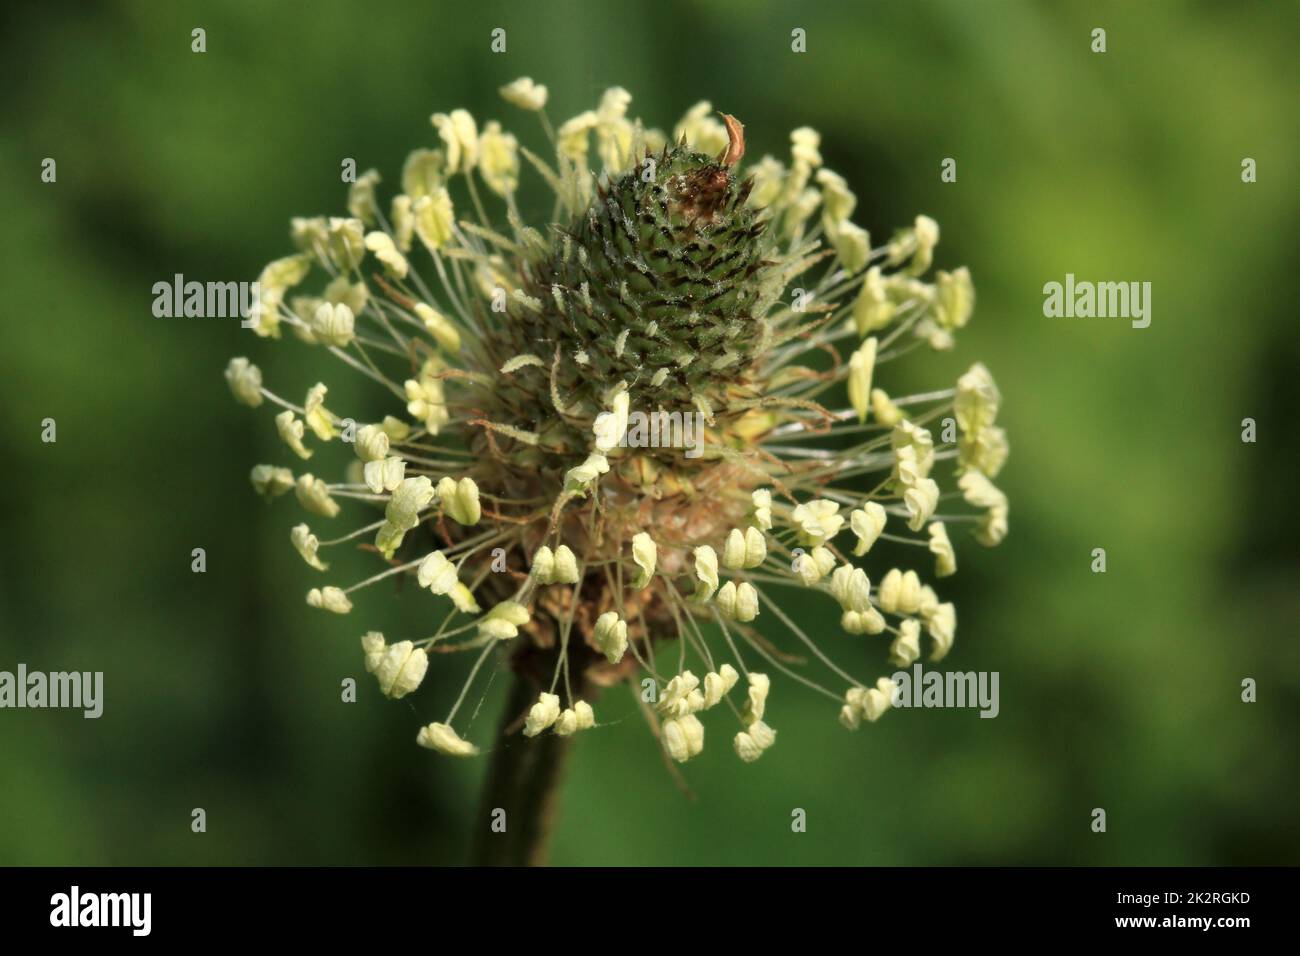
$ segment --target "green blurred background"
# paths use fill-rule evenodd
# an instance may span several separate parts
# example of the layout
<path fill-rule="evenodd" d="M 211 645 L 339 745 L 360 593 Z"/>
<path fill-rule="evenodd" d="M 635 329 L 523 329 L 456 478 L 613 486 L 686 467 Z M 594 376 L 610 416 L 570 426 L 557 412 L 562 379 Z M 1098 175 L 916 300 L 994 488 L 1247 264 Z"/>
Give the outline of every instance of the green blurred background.
<path fill-rule="evenodd" d="M 314 581 L 286 540 L 299 512 L 291 498 L 267 508 L 247 485 L 252 463 L 287 460 L 269 417 L 234 404 L 220 374 L 231 354 L 249 354 L 274 388 L 295 396 L 325 373 L 334 397 L 357 385 L 290 339 L 273 346 L 219 320 L 153 318 L 151 284 L 171 278 L 246 279 L 288 249 L 288 217 L 342 210 L 341 158 L 381 169 L 386 197 L 408 149 L 434 143 L 429 113 L 461 106 L 535 137 L 530 119 L 496 98 L 496 87 L 523 74 L 549 85 L 555 121 L 593 106 L 607 85 L 627 87 L 636 114 L 665 129 L 702 97 L 747 123 L 750 155 L 786 154 L 791 127 L 820 129 L 827 165 L 845 174 L 861 199 L 856 219 L 879 239 L 923 211 L 941 222 L 940 267 L 969 264 L 980 293 L 976 315 L 952 354 L 915 353 L 890 389 L 948 384 L 973 360 L 985 360 L 1000 382 L 1013 454 L 1000 482 L 1012 498 L 1010 538 L 991 553 L 957 538 L 962 570 L 947 587 L 962 621 L 949 667 L 1001 672 L 1001 714 L 901 711 L 852 735 L 836 725 L 834 706 L 778 677 L 768 710 L 781 741 L 760 763 L 742 767 L 718 734 L 686 771 L 697 800 L 678 794 L 626 693 L 597 711 L 620 722 L 578 738 L 553 855 L 556 864 L 1199 864 L 1300 862 L 1295 458 L 1296 368 L 1296 3 L 851 3 L 272 3 L 248 1 L 5 5 L 0 139 L 4 338 L 1 348 L 4 545 L 0 568 L 0 668 L 104 670 L 106 713 L 96 722 L 69 712 L 0 711 L 0 864 L 448 863 L 464 860 L 484 763 L 445 760 L 412 745 L 417 725 L 440 716 L 469 662 L 443 660 L 413 700 L 384 702 L 366 677 L 357 704 L 339 702 L 340 679 L 362 677 L 359 627 L 414 628 L 412 602 L 368 591 L 364 620 L 309 612 L 301 596 Z M 1153 282 L 1153 324 L 1043 318 L 1041 286 L 1065 276 Z M 814 631 L 844 642 L 826 603 L 796 609 Z M 502 697 L 499 679 L 474 728 L 486 739 Z M 866 674 L 886 672 L 879 646 L 853 661 Z M 365 560 L 342 557 L 338 579 L 359 579 Z M 190 833 L 190 808 L 207 809 L 208 833 Z M 191 548 L 207 548 L 208 573 L 190 573 Z M 1092 548 L 1107 548 L 1109 573 L 1090 573 Z M 508 30 L 508 53 L 489 53 L 492 28 Z M 807 29 L 808 53 L 790 53 L 791 28 Z M 1259 681 L 1259 703 L 1240 702 L 1242 678 Z M 1108 53 L 1091 54 L 1089 32 L 1107 28 Z M 941 184 L 939 162 L 956 157 L 958 182 Z M 1240 421 L 1257 419 L 1259 443 L 1241 443 Z M 207 54 L 189 52 L 194 26 L 207 29 Z M 58 443 L 41 444 L 40 421 L 57 419 Z M 1091 808 L 1107 809 L 1108 833 L 1091 832 Z M 58 160 L 57 184 L 38 179 L 45 156 Z M 1258 184 L 1240 182 L 1245 156 L 1258 161 Z M 808 811 L 807 833 L 790 832 L 794 807 Z"/>

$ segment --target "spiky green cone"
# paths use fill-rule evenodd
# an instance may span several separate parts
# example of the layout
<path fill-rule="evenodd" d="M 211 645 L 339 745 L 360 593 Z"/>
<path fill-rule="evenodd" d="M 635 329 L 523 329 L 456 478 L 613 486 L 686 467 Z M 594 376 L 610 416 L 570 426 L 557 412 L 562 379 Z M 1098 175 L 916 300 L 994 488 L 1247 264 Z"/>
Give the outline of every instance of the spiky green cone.
<path fill-rule="evenodd" d="M 561 453 L 586 446 L 589 428 L 576 423 L 602 410 L 611 383 L 626 382 L 633 408 L 701 411 L 712 421 L 731 388 L 747 386 L 753 360 L 771 340 L 765 314 L 779 293 L 765 223 L 747 202 L 753 182 L 739 180 L 732 167 L 681 144 L 643 161 L 598 190 L 592 205 L 568 226 L 555 228 L 554 251 L 527 266 L 522 288 L 530 304 L 513 303 L 494 352 L 506 357 L 532 352 L 548 363 L 515 377 L 518 404 L 538 409 L 530 427 L 546 436 L 546 445 Z M 571 415 L 557 421 L 550 391 L 552 364 L 558 393 Z"/>

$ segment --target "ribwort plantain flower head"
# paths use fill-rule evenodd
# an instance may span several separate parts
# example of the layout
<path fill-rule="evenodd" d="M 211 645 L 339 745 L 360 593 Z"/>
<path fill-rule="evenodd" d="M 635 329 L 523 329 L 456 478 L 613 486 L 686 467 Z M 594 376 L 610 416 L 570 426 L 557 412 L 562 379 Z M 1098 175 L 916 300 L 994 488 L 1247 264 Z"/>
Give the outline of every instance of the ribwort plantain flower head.
<path fill-rule="evenodd" d="M 790 159 L 746 160 L 742 124 L 700 102 L 668 135 L 627 116 L 631 96 L 621 88 L 553 130 L 545 114 L 546 90 L 525 77 L 500 91 L 510 106 L 538 115 L 552 155 L 535 155 L 496 120 L 481 125 L 464 109 L 433 114 L 431 144 L 408 155 L 390 201 L 379 201 L 380 173 L 370 170 L 351 186 L 346 216 L 293 219 L 295 252 L 265 267 L 255 334 L 328 351 L 349 375 L 363 376 L 385 409 L 381 420 L 361 424 L 318 383 L 299 404 L 264 387 L 261 370 L 241 357 L 225 373 L 239 403 L 270 406 L 289 461 L 315 458 L 311 473 L 258 464 L 251 481 L 269 499 L 293 489 L 311 524 L 296 520 L 289 539 L 314 574 L 329 576 L 326 550 L 362 546 L 374 554 L 376 574 L 350 586 L 323 583 L 307 592 L 310 607 L 365 618 L 362 657 L 387 697 L 414 694 L 428 670 L 465 651 L 475 658 L 465 690 L 444 718 L 418 729 L 417 743 L 455 757 L 480 753 L 458 712 L 487 665 L 508 666 L 536 685 L 535 703 L 515 722 L 519 733 L 572 735 L 600 725 L 590 700 L 600 689 L 627 682 L 668 755 L 683 762 L 703 751 L 706 725 L 731 736 L 736 756 L 752 763 L 777 741 L 767 700 L 776 675 L 831 698 L 827 713 L 852 730 L 889 710 L 895 685 L 869 671 L 945 656 L 955 640 L 956 613 L 931 584 L 956 573 L 963 528 L 988 547 L 1007 534 L 1008 498 L 993 484 L 1008 454 L 996 384 L 979 363 L 950 386 L 903 396 L 889 394 L 891 363 L 916 351 L 949 349 L 973 312 L 975 293 L 966 268 L 931 273 L 940 227 L 923 215 L 879 246 L 851 219 L 857 202 L 845 178 L 823 167 L 818 133 L 805 127 L 791 133 Z M 399 578 L 412 580 L 431 620 L 427 631 L 387 642 L 362 591 Z M 839 634 L 810 636 L 787 610 L 792 589 L 817 592 L 839 610 Z M 872 561 L 883 539 L 916 558 L 907 568 Z M 530 224 L 522 214 L 542 197 L 551 214 Z"/>

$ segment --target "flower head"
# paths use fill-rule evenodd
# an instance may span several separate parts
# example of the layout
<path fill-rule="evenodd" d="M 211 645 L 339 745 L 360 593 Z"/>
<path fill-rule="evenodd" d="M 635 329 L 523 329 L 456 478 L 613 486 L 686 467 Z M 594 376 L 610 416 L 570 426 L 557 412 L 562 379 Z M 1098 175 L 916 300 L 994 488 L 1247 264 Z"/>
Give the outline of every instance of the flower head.
<path fill-rule="evenodd" d="M 667 134 L 630 114 L 632 95 L 619 87 L 551 130 L 545 88 L 524 77 L 500 89 L 504 101 L 537 116 L 551 150 L 530 148 L 540 138 L 456 108 L 431 115 L 438 148 L 414 150 L 393 180 L 401 190 L 384 201 L 380 173 L 368 170 L 348 191 L 345 216 L 294 219 L 289 233 L 297 250 L 263 269 L 259 338 L 280 339 L 280 329 L 329 354 L 369 389 L 364 418 L 317 383 L 299 406 L 264 387 L 260 367 L 234 358 L 224 373 L 237 402 L 275 407 L 275 427 L 292 456 L 317 459 L 323 479 L 271 464 L 254 467 L 251 482 L 269 500 L 293 488 L 303 510 L 351 529 L 325 536 L 296 521 L 289 538 L 313 574 L 329 569 L 321 551 L 358 546 L 380 564 L 374 576 L 350 587 L 312 587 L 307 604 L 336 613 L 380 614 L 363 590 L 414 577 L 409 600 L 433 602 L 439 629 L 389 644 L 378 630 L 362 637 L 363 662 L 389 698 L 416 694 L 432 660 L 443 667 L 454 651 L 476 654 L 467 685 L 485 686 L 485 662 L 511 667 L 537 686 L 524 713 L 507 716 L 519 733 L 570 736 L 597 725 L 589 695 L 620 681 L 651 688 L 643 700 L 667 755 L 684 762 L 704 751 L 706 722 L 738 720 L 727 733 L 740 760 L 752 763 L 775 745 L 768 666 L 780 646 L 812 662 L 801 679 L 834 700 L 846 728 L 877 720 L 892 706 L 893 683 L 861 672 L 951 652 L 957 613 L 929 584 L 956 572 L 957 530 L 969 526 L 979 544 L 998 544 L 1008 532 L 1008 498 L 994 483 L 1008 455 L 999 392 L 990 372 L 977 362 L 952 387 L 893 397 L 892 362 L 921 348 L 949 349 L 974 312 L 975 288 L 965 267 L 933 273 L 940 227 L 924 215 L 874 249 L 847 178 L 825 167 L 820 134 L 805 126 L 790 134 L 788 157 L 747 158 L 743 125 L 700 101 Z M 788 589 L 821 591 L 847 637 L 812 634 L 783 607 Z M 460 703 L 442 720 L 422 726 L 416 742 L 450 756 L 479 753 L 454 728 Z M 557 221 L 526 222 L 519 211 L 555 204 Z M 838 688 L 823 688 L 812 671 L 824 664 Z M 744 680 L 744 699 L 720 706 Z"/>

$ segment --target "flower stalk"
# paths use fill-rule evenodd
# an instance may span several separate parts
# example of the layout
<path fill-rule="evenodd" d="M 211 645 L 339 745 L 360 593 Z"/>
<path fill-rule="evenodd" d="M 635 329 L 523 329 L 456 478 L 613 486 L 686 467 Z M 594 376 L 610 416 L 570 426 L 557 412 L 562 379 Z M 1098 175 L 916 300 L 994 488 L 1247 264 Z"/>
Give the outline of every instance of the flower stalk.
<path fill-rule="evenodd" d="M 503 711 L 481 796 L 471 860 L 478 866 L 542 866 L 548 863 L 573 736 L 553 734 L 525 737 L 516 732 L 523 715 L 537 698 L 538 689 L 527 676 L 514 675 Z M 500 820 L 505 828 L 499 830 L 493 827 L 494 820 Z"/>

